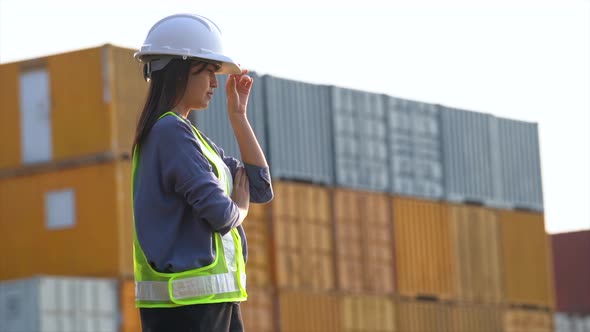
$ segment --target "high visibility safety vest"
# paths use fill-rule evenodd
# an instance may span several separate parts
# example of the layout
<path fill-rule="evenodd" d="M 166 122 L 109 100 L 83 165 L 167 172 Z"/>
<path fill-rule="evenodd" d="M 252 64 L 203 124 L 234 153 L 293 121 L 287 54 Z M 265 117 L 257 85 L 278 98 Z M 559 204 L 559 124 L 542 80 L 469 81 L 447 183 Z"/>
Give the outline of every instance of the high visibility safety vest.
<path fill-rule="evenodd" d="M 154 270 L 149 263 L 138 240 L 134 222 L 134 240 L 133 244 L 136 306 L 145 308 L 164 307 L 174 307 L 182 305 L 243 301 L 247 300 L 245 265 L 243 257 L 240 235 L 236 228 L 222 236 L 217 232 L 213 233 L 216 255 L 212 264 L 200 268 L 176 273 L 162 273 Z M 231 172 L 217 153 L 207 143 L 196 128 L 192 126 L 194 134 L 204 155 L 214 167 L 218 178 L 224 189 L 225 193 L 229 196 L 233 188 Z M 132 193 L 134 188 L 135 174 L 139 158 L 139 148 L 135 145 L 133 155 L 132 178 Z M 158 119 L 170 115 L 181 118 L 174 112 L 167 112 Z"/>

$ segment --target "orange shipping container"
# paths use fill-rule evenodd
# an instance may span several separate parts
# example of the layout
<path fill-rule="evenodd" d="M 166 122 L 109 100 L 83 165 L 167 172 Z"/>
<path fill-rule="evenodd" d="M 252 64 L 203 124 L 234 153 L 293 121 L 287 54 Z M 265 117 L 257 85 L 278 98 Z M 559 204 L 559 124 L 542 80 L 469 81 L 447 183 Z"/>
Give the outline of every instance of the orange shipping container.
<path fill-rule="evenodd" d="M 500 303 L 503 299 L 502 293 L 499 225 L 495 211 L 484 208 L 464 205 L 450 205 L 451 242 L 454 246 L 454 257 L 456 261 L 457 273 L 457 292 L 460 300 L 475 303 Z"/>
<path fill-rule="evenodd" d="M 70 160 L 95 155 L 130 153 L 137 116 L 143 105 L 148 85 L 143 81 L 141 67 L 133 58 L 133 51 L 105 44 L 104 46 L 14 63 L 0 65 L 0 81 L 3 88 L 0 97 L 3 120 L 0 124 L 0 138 L 9 144 L 3 144 L 0 149 L 0 170 L 13 171 L 23 166 L 40 162 L 52 162 Z"/>
<path fill-rule="evenodd" d="M 0 150 L 0 169 L 17 166 L 21 158 L 20 143 L 21 139 L 20 134 L 19 93 L 19 86 L 18 77 L 21 65 L 18 63 L 0 64 L 0 111 L 2 115 L 2 121 L 0 121 L 0 142 L 2 142 Z"/>
<path fill-rule="evenodd" d="M 245 331 L 268 332 L 273 332 L 277 330 L 275 326 L 276 321 L 275 318 L 275 309 L 276 307 L 274 297 L 272 293 L 269 289 L 255 288 L 249 287 L 247 291 L 248 293 L 248 301 L 240 303 L 242 316 L 243 318 Z"/>
<path fill-rule="evenodd" d="M 554 331 L 553 316 L 550 311 L 543 311 L 519 309 L 507 309 L 504 313 L 504 332 L 550 332 Z"/>
<path fill-rule="evenodd" d="M 456 332 L 449 329 L 452 319 L 450 306 L 441 302 L 429 301 L 407 301 L 403 300 L 395 303 L 396 310 L 397 330 L 401 332 Z"/>
<path fill-rule="evenodd" d="M 364 287 L 363 282 L 363 277 L 366 273 L 363 268 L 363 263 L 361 227 L 361 211 L 359 193 L 351 190 L 341 189 L 335 189 L 333 193 L 334 205 L 335 227 L 335 241 L 337 278 L 339 285 L 339 289 L 351 292 L 362 292 Z"/>
<path fill-rule="evenodd" d="M 421 296 L 429 296 L 439 298 L 456 298 L 456 271 L 454 255 L 451 243 L 451 233 L 448 209 L 448 205 L 441 203 L 415 199 L 394 197 L 392 206 L 393 210 L 393 225 L 395 260 L 395 271 L 396 289 L 399 294 L 412 297 Z"/>
<path fill-rule="evenodd" d="M 275 259 L 277 270 L 277 283 L 280 288 L 301 289 L 328 290 L 334 288 L 333 247 L 332 225 L 330 209 L 329 190 L 321 187 L 287 182 L 275 182 L 273 186 L 275 197 L 272 203 L 273 236 L 274 246 L 277 250 Z"/>
<path fill-rule="evenodd" d="M 121 319 L 121 327 L 120 332 L 141 332 L 141 322 L 140 318 L 139 309 L 135 305 L 135 285 L 134 280 L 122 280 L 120 288 L 120 297 Z"/>
<path fill-rule="evenodd" d="M 55 171 L 56 172 L 0 179 L 0 234 L 6 235 L 0 243 L 0 261 L 4 265 L 0 272 L 0 280 L 26 277 L 39 274 L 106 277 L 123 276 L 131 276 L 133 272 L 132 253 L 132 239 L 130 165 L 130 161 L 113 161 L 93 165 Z"/>
<path fill-rule="evenodd" d="M 363 224 L 362 228 L 362 232 L 364 248 L 364 260 L 365 264 L 364 273 L 365 278 L 364 283 L 366 291 L 382 294 L 389 294 L 393 292 L 393 249 L 392 236 L 391 201 L 390 197 L 385 194 L 367 193 L 361 197 L 361 206 L 364 217 L 360 220 Z"/>
<path fill-rule="evenodd" d="M 510 304 L 529 305 L 554 308 L 554 296 L 551 259 L 548 236 L 545 231 L 543 215 L 538 213 L 511 211 L 498 211 L 500 221 L 503 269 L 503 279 L 506 299 Z"/>
<path fill-rule="evenodd" d="M 279 293 L 279 310 L 280 332 L 339 332 L 343 331 L 342 323 L 343 319 L 342 314 L 343 310 L 341 300 L 339 296 L 323 293 L 298 292 L 292 291 L 287 291 Z"/>
<path fill-rule="evenodd" d="M 259 287 L 263 288 L 272 286 L 271 277 L 270 252 L 269 219 L 269 214 L 268 205 L 256 204 L 250 204 L 248 215 L 243 224 L 247 239 L 248 249 L 248 257 L 246 269 L 248 277 L 247 282 L 248 286 Z"/>
<path fill-rule="evenodd" d="M 393 299 L 388 297 L 378 296 L 354 295 L 348 295 L 342 297 L 343 316 L 343 331 L 350 332 L 391 332 L 396 331 L 395 326 L 395 311 Z"/>
<path fill-rule="evenodd" d="M 341 189 L 335 189 L 334 193 L 336 257 L 336 263 L 338 272 L 339 288 L 346 291 L 359 292 L 363 291 L 382 294 L 389 294 L 393 292 L 393 253 L 390 199 L 388 195 Z"/>

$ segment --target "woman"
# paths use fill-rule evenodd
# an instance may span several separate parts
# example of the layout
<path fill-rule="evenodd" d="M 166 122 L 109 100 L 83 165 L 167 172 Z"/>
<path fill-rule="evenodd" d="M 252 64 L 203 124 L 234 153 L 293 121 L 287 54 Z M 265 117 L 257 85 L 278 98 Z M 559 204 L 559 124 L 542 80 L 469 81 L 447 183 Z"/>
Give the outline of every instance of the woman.
<path fill-rule="evenodd" d="M 201 16 L 181 14 L 167 17 L 156 23 L 149 32 L 144 45 L 134 56 L 144 63 L 144 76 L 150 83 L 147 99 L 138 123 L 134 144 L 133 158 L 134 246 L 134 265 L 136 285 L 136 304 L 140 310 L 143 331 L 243 331 L 239 303 L 246 300 L 245 262 L 247 255 L 246 238 L 241 224 L 248 213 L 249 201 L 260 203 L 271 201 L 273 195 L 267 161 L 246 118 L 247 101 L 253 81 L 232 59 L 223 54 L 220 31 L 213 22 Z M 186 118 L 191 110 L 201 110 L 207 107 L 217 86 L 216 74 L 230 74 L 226 87 L 228 115 L 240 148 L 243 165 L 237 160 L 224 155 L 223 151 L 194 127 Z"/>

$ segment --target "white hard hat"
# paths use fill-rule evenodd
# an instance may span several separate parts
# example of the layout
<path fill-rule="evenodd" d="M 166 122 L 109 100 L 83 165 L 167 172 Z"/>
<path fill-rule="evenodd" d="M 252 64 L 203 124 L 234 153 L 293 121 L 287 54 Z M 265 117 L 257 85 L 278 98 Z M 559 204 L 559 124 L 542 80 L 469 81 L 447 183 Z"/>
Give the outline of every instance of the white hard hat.
<path fill-rule="evenodd" d="M 176 14 L 164 18 L 157 22 L 150 30 L 141 49 L 134 54 L 135 58 L 148 64 L 148 74 L 153 71 L 161 69 L 173 58 L 183 57 L 182 59 L 195 58 L 221 63 L 218 73 L 223 74 L 241 74 L 241 69 L 231 58 L 224 54 L 221 32 L 217 25 L 210 20 L 202 16 L 190 14 Z"/>

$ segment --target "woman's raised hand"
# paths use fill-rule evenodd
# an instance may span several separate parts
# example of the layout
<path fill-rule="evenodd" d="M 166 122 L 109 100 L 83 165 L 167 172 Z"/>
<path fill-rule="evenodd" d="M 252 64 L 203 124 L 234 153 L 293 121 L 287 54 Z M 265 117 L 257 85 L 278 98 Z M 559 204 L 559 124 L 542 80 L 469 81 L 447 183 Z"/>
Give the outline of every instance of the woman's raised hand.
<path fill-rule="evenodd" d="M 248 99 L 253 82 L 253 78 L 247 75 L 248 70 L 244 69 L 241 74 L 229 75 L 226 85 L 227 102 L 229 115 L 245 115 L 247 107 Z"/>

